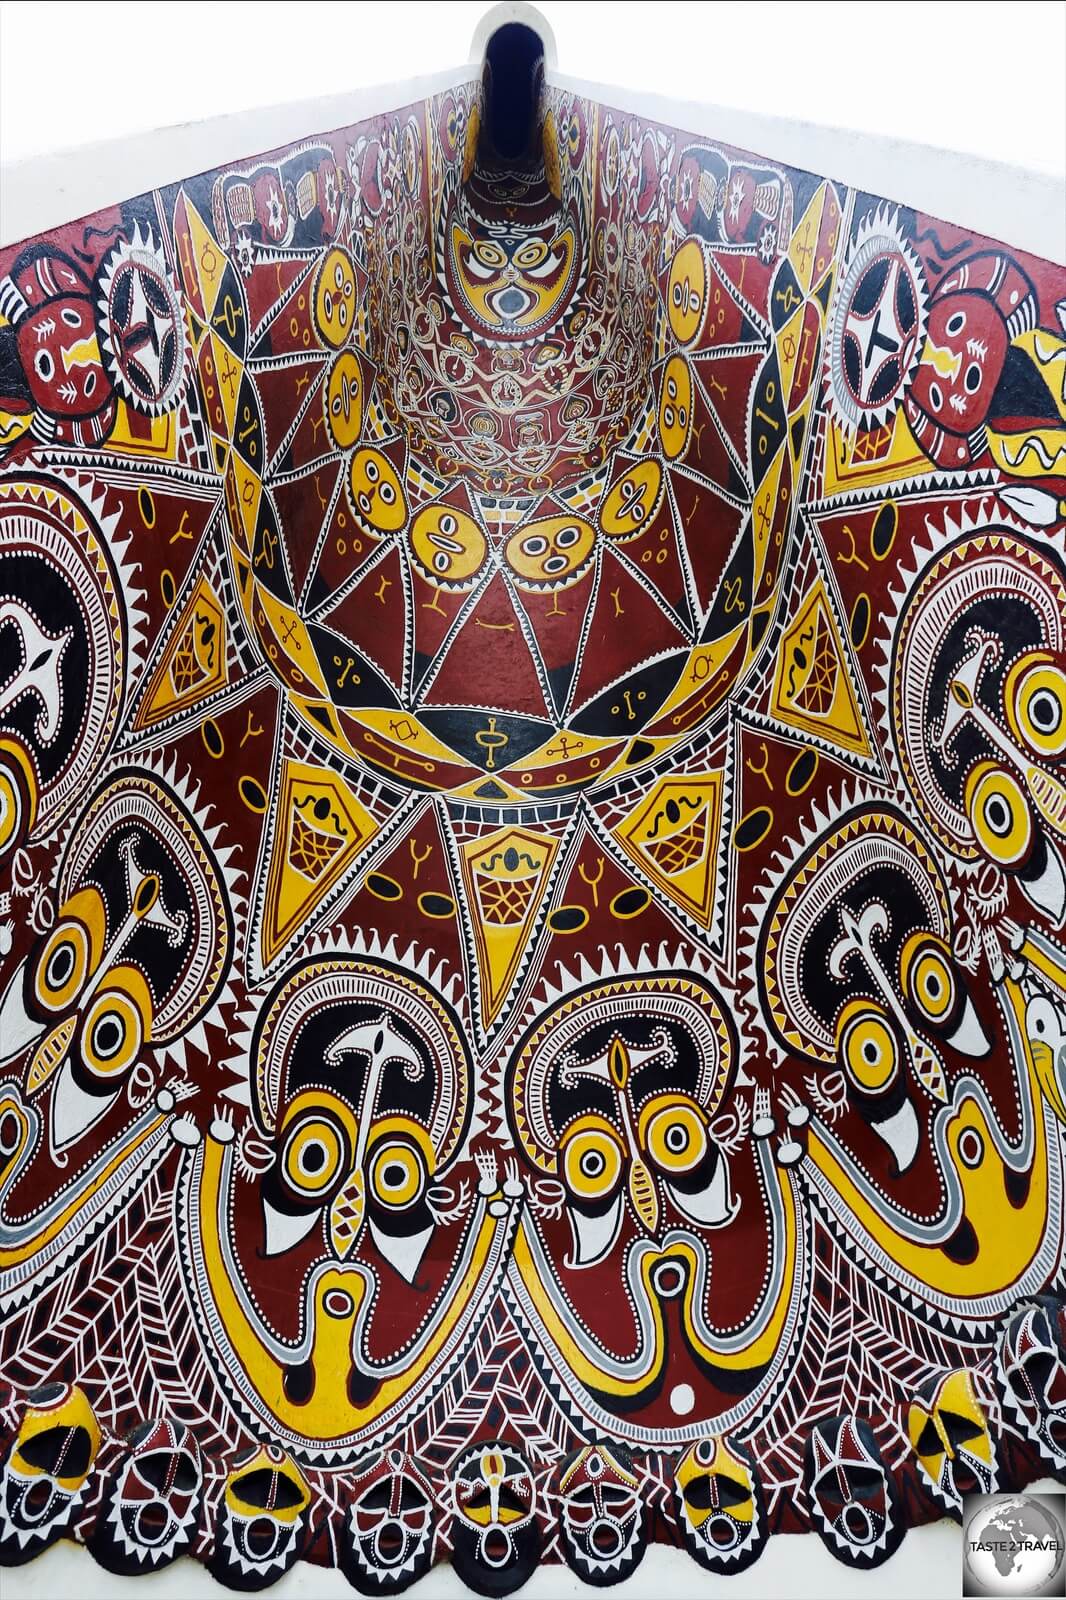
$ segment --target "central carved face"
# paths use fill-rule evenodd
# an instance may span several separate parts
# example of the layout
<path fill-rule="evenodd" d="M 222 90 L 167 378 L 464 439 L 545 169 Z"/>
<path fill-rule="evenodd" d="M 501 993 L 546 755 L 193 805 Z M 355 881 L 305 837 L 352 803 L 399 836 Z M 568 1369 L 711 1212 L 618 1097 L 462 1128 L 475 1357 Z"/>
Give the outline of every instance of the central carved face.
<path fill-rule="evenodd" d="M 578 256 L 577 237 L 572 224 L 555 231 L 473 234 L 457 221 L 450 228 L 447 267 L 449 283 L 457 306 L 478 331 L 499 338 L 526 338 L 556 320 L 565 307 L 577 277 Z"/>
<path fill-rule="evenodd" d="M 444 1004 L 388 968 L 368 965 L 311 962 L 283 981 L 266 1011 L 258 1040 L 260 1111 L 264 1132 L 271 1132 L 275 1160 L 264 1178 L 262 1193 L 263 1250 L 267 1258 L 288 1255 L 314 1232 L 318 1248 L 343 1263 L 356 1254 L 365 1231 L 375 1250 L 408 1284 L 414 1280 L 435 1228 L 428 1195 L 440 1163 L 446 1164 L 464 1125 L 469 1092 L 458 1032 Z"/>
<path fill-rule="evenodd" d="M 587 1269 L 606 1259 L 617 1247 L 625 1218 L 631 1231 L 659 1240 L 672 1223 L 720 1228 L 731 1220 L 738 1205 L 731 1191 L 728 1160 L 715 1136 L 714 1125 L 731 1074 L 732 1043 L 722 1016 L 669 992 L 669 983 L 630 1004 L 606 994 L 589 993 L 580 1007 L 569 1006 L 552 1029 L 549 1017 L 521 1049 L 515 1069 L 515 1129 L 534 1164 L 560 1179 L 573 1237 L 568 1266 Z"/>

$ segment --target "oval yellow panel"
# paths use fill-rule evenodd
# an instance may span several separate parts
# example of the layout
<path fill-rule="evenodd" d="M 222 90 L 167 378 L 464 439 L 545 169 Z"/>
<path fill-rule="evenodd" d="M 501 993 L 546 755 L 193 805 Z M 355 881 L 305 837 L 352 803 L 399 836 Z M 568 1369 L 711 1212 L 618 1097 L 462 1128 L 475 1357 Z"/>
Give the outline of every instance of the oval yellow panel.
<path fill-rule="evenodd" d="M 363 386 L 362 371 L 358 358 L 352 350 L 344 350 L 336 357 L 330 368 L 324 396 L 325 419 L 330 436 L 335 446 L 343 450 L 352 447 L 358 440 L 361 431 L 363 412 Z"/>
<path fill-rule="evenodd" d="M 625 472 L 612 487 L 604 499 L 600 516 L 600 527 L 608 537 L 624 540 L 634 537 L 649 525 L 659 508 L 664 490 L 662 466 L 656 460 L 648 459 L 636 463 Z"/>
<path fill-rule="evenodd" d="M 372 532 L 383 534 L 399 531 L 407 519 L 407 508 L 404 493 L 393 465 L 383 453 L 372 447 L 365 447 L 356 452 L 351 461 L 349 484 L 352 503 L 358 517 Z"/>
<path fill-rule="evenodd" d="M 683 357 L 674 355 L 668 362 L 663 375 L 658 416 L 658 427 L 663 454 L 670 460 L 675 460 L 685 453 L 691 435 L 692 425 L 693 382 L 690 366 Z"/>
<path fill-rule="evenodd" d="M 319 270 L 314 289 L 313 308 L 315 326 L 322 340 L 333 349 L 337 349 L 351 337 L 355 319 L 356 305 L 356 283 L 355 268 L 347 252 L 334 246 L 326 255 Z"/>
<path fill-rule="evenodd" d="M 577 580 L 587 568 L 594 550 L 595 532 L 591 524 L 582 518 L 573 515 L 542 518 L 521 527 L 512 535 L 505 549 L 505 557 L 520 586 L 531 589 L 563 587 Z"/>
<path fill-rule="evenodd" d="M 679 343 L 687 345 L 695 339 L 703 323 L 707 292 L 706 263 L 702 247 L 697 239 L 689 239 L 680 246 L 673 259 L 668 280 L 668 314 L 671 330 Z"/>
<path fill-rule="evenodd" d="M 423 508 L 414 519 L 409 534 L 412 555 L 423 576 L 440 587 L 470 586 L 484 564 L 487 553 L 487 543 L 484 533 L 472 516 L 447 505 L 433 504 Z"/>

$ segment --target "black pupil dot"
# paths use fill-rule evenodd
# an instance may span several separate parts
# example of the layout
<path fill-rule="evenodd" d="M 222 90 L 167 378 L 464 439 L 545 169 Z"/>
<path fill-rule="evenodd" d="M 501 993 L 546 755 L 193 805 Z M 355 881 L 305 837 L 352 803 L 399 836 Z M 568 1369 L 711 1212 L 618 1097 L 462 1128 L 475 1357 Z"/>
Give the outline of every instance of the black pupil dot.
<path fill-rule="evenodd" d="M 70 945 L 64 944 L 57 949 L 52 958 L 50 976 L 54 985 L 62 984 L 68 977 L 73 967 L 73 952 Z"/>
<path fill-rule="evenodd" d="M 111 1054 L 117 1049 L 121 1039 L 122 1031 L 117 1019 L 110 1017 L 99 1022 L 96 1031 L 95 1042 L 98 1053 L 105 1056 Z"/>
<path fill-rule="evenodd" d="M 1041 696 L 1032 703 L 1032 716 L 1035 723 L 1040 727 L 1046 730 L 1053 729 L 1056 720 L 1054 704 L 1049 696 Z"/>

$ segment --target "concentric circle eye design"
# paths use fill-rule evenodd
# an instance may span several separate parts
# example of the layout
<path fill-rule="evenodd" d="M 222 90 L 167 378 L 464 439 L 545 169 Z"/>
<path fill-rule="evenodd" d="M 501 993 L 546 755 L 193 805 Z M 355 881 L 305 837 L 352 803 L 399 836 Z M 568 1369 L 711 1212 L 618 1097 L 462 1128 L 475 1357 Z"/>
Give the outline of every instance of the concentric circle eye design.
<path fill-rule="evenodd" d="M 885 1091 L 895 1078 L 899 1064 L 899 1051 L 895 1033 L 886 1015 L 866 1000 L 857 1000 L 848 1004 L 841 1014 L 838 1025 L 838 1050 L 841 1066 L 849 1078 L 860 1090 L 873 1094 Z"/>
<path fill-rule="evenodd" d="M 377 1150 L 370 1166 L 370 1185 L 373 1197 L 384 1205 L 402 1209 L 418 1200 L 426 1184 L 426 1175 L 417 1150 L 392 1138 Z"/>
<path fill-rule="evenodd" d="M 375 1203 L 393 1209 L 407 1209 L 422 1199 L 436 1165 L 435 1153 L 428 1133 L 416 1120 L 404 1115 L 395 1115 L 378 1119 L 371 1133 L 368 1172 L 370 1196 Z"/>
<path fill-rule="evenodd" d="M 76 1053 L 79 1080 L 90 1093 L 112 1093 L 119 1081 L 134 1065 L 151 1034 L 152 1022 L 152 1000 L 145 980 L 138 968 L 128 965 L 116 965 L 108 972 L 107 985 L 93 995 L 78 1023 Z"/>
<path fill-rule="evenodd" d="M 325 1118 L 309 1116 L 294 1127 L 285 1143 L 282 1158 L 282 1166 L 286 1179 L 297 1192 L 308 1198 L 318 1198 L 329 1190 L 341 1172 L 343 1157 L 343 1144 L 339 1130 Z"/>
<path fill-rule="evenodd" d="M 350 1172 L 356 1129 L 355 1120 L 349 1108 L 336 1097 L 325 1091 L 311 1090 L 299 1096 L 290 1107 L 282 1129 L 280 1172 L 284 1182 L 295 1197 L 309 1203 L 320 1204 Z"/>
<path fill-rule="evenodd" d="M 125 1071 L 133 1064 L 144 1042 L 143 1019 L 138 1008 L 130 996 L 115 990 L 95 996 L 86 1015 L 82 1034 L 81 1053 L 83 1064 L 99 1078 L 113 1078 Z"/>
<path fill-rule="evenodd" d="M 937 1025 L 949 1022 L 958 1006 L 959 994 L 955 971 L 946 944 L 930 935 L 918 932 L 907 941 L 901 954 L 901 975 L 904 991 L 912 1004 L 928 1022 Z"/>
<path fill-rule="evenodd" d="M 978 842 L 985 854 L 1002 867 L 1015 868 L 1024 865 L 1032 850 L 1034 839 L 1034 828 L 1028 801 L 1017 779 L 1006 769 L 993 762 L 980 762 L 971 773 L 966 784 L 966 808 Z"/>
<path fill-rule="evenodd" d="M 1014 731 L 1023 743 L 1037 755 L 1049 759 L 1059 759 L 1066 751 L 1066 673 L 1043 652 L 1032 652 L 1022 657 L 1012 668 L 1005 685 L 1005 702 L 1008 718 Z"/>
<path fill-rule="evenodd" d="M 564 1136 L 561 1146 L 563 1176 L 567 1186 L 578 1200 L 589 1202 L 602 1201 L 611 1195 L 621 1179 L 623 1166 L 623 1150 L 617 1133 L 607 1121 L 591 1115 L 579 1119 Z"/>
<path fill-rule="evenodd" d="M 544 240 L 537 238 L 532 238 L 521 245 L 514 255 L 514 265 L 526 271 L 534 269 L 545 263 L 548 258 L 548 247 Z"/>
<path fill-rule="evenodd" d="M 685 1173 L 698 1165 L 707 1154 L 708 1140 L 704 1120 L 695 1104 L 682 1100 L 672 1101 L 668 1096 L 666 1105 L 658 1097 L 641 1114 L 641 1139 L 649 1157 L 660 1169 L 669 1174 Z"/>
<path fill-rule="evenodd" d="M 91 943 L 88 931 L 80 921 L 64 918 L 52 931 L 38 960 L 34 980 L 34 996 L 40 1006 L 48 1011 L 62 1011 L 72 1005 L 82 990 L 91 970 Z"/>
<path fill-rule="evenodd" d="M 496 243 L 486 240 L 479 240 L 473 244 L 473 256 L 482 266 L 497 270 L 503 270 L 507 264 L 506 252 Z"/>

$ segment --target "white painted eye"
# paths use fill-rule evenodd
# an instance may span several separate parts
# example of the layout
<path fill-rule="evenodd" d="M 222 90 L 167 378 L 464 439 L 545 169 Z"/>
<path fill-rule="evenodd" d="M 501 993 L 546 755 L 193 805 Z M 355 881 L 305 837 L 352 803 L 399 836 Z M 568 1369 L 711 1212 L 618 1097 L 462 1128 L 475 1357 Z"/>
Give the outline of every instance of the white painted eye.
<path fill-rule="evenodd" d="M 1046 996 L 1036 995 L 1028 1002 L 1025 1015 L 1026 1034 L 1031 1042 L 1043 1042 L 1054 1050 L 1062 1041 L 1062 1025 L 1060 1016 L 1056 1007 Z"/>

